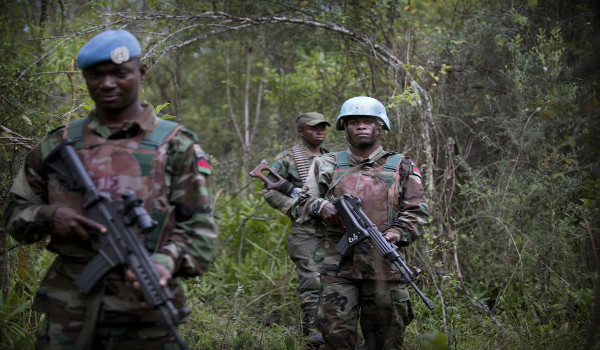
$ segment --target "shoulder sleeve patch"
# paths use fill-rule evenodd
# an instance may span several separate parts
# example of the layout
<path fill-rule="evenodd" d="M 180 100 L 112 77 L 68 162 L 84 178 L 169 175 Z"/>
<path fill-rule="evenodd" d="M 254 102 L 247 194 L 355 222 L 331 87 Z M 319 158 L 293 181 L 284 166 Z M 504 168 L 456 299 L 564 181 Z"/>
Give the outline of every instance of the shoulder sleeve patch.
<path fill-rule="evenodd" d="M 420 171 L 418 167 L 414 165 L 412 165 L 411 174 L 414 175 L 419 176 L 417 177 L 422 178 L 421 172 Z"/>
<path fill-rule="evenodd" d="M 211 165 L 210 164 L 206 155 L 198 144 L 194 144 L 193 147 L 196 167 L 199 172 L 204 174 L 207 175 L 211 175 L 212 171 Z"/>

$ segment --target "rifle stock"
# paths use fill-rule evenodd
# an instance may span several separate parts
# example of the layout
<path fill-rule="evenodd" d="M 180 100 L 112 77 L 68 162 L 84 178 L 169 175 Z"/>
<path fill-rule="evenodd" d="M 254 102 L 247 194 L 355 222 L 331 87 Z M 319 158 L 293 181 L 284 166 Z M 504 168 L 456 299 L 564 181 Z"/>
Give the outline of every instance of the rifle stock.
<path fill-rule="evenodd" d="M 359 243 L 367 239 L 369 239 L 381 255 L 392 263 L 396 267 L 403 277 L 411 286 L 430 310 L 434 310 L 434 306 L 430 301 L 414 283 L 417 279 L 421 271 L 417 269 L 417 275 L 413 273 L 400 256 L 397 251 L 397 247 L 386 240 L 383 235 L 367 216 L 362 209 L 362 201 L 359 197 L 348 194 L 344 194 L 335 200 L 333 203 L 346 226 L 346 232 L 336 246 L 336 250 L 344 256 L 349 255 L 352 248 Z"/>
<path fill-rule="evenodd" d="M 264 158 L 249 174 L 251 176 L 259 179 L 263 181 L 268 189 L 274 189 L 292 198 L 298 198 L 300 193 L 300 188 L 295 188 L 293 184 L 279 175 L 279 174 L 269 167 L 267 162 Z M 263 172 L 270 174 L 277 178 L 276 182 L 271 181 Z"/>
<path fill-rule="evenodd" d="M 71 143 L 67 140 L 57 147 L 44 161 L 45 166 L 51 171 L 56 172 L 61 180 L 72 190 L 83 192 L 85 200 L 84 207 L 87 211 L 89 218 L 105 226 L 107 230 L 106 234 L 90 231 L 90 237 L 98 254 L 86 265 L 75 281 L 83 293 L 89 293 L 98 282 L 112 268 L 122 264 L 131 270 L 135 275 L 140 285 L 144 301 L 151 307 L 159 311 L 166 325 L 178 342 L 181 349 L 190 350 L 178 332 L 177 326 L 180 322 L 190 312 L 187 307 L 181 310 L 177 310 L 172 302 L 173 296 L 168 286 L 160 286 L 159 281 L 159 276 L 147 250 L 132 226 L 137 226 L 142 233 L 152 230 L 156 224 L 147 213 L 143 206 L 142 200 L 136 197 L 132 191 L 125 193 L 121 199 L 117 200 L 112 199 L 109 194 L 99 191 L 94 184 Z"/>

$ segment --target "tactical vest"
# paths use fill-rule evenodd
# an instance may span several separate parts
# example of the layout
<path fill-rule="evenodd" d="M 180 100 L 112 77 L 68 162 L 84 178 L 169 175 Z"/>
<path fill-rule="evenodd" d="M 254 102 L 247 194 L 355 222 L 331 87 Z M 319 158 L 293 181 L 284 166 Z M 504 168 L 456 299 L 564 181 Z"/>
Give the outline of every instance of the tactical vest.
<path fill-rule="evenodd" d="M 175 224 L 174 213 L 168 199 L 169 194 L 165 176 L 166 156 L 168 142 L 182 126 L 176 123 L 161 119 L 152 131 L 144 138 L 140 135 L 132 138 L 116 139 L 104 139 L 85 127 L 90 119 L 86 118 L 73 121 L 64 130 L 64 135 L 71 140 L 92 180 L 100 191 L 110 194 L 112 198 L 120 198 L 122 194 L 129 190 L 133 190 L 137 196 L 143 199 L 146 210 L 158 224 L 153 231 L 141 237 L 145 242 L 148 249 L 152 252 L 159 246 L 166 237 L 163 233 L 173 228 Z M 80 193 L 71 191 L 55 179 L 50 178 L 48 184 L 49 204 L 64 204 L 82 213 L 83 197 Z M 42 147 L 42 155 L 44 159 L 51 150 Z M 62 247 L 67 250 L 60 252 L 69 256 L 69 248 L 67 244 Z M 76 256 L 80 256 L 80 252 L 74 252 Z"/>
<path fill-rule="evenodd" d="M 399 209 L 399 194 L 402 184 L 402 180 L 401 175 L 406 175 L 400 169 L 402 159 L 409 159 L 400 154 L 393 154 L 388 157 L 384 165 L 379 167 L 365 168 L 350 167 L 348 155 L 346 151 L 337 152 L 337 162 L 336 167 L 332 175 L 332 184 L 335 185 L 328 190 L 329 197 L 338 197 L 346 193 L 352 194 L 361 198 L 363 202 L 363 209 L 367 215 L 378 228 L 382 232 L 389 228 L 395 219 Z"/>
<path fill-rule="evenodd" d="M 336 167 L 332 175 L 332 181 L 326 197 L 331 200 L 346 193 L 360 197 L 363 202 L 363 210 L 380 231 L 384 232 L 393 223 L 399 210 L 399 198 L 407 175 L 406 166 L 411 163 L 409 159 L 400 154 L 392 154 L 388 156 L 384 164 L 380 166 L 380 162 L 374 162 L 373 166 L 368 168 L 361 164 L 350 166 L 347 152 L 343 151 L 336 154 L 337 158 Z M 322 269 L 322 274 L 355 279 L 390 280 L 401 280 L 401 275 L 390 262 L 379 254 L 369 239 L 355 246 L 350 255 L 342 257 L 334 248 L 341 238 L 340 234 L 328 234 L 323 245 L 324 257 L 321 263 Z"/>

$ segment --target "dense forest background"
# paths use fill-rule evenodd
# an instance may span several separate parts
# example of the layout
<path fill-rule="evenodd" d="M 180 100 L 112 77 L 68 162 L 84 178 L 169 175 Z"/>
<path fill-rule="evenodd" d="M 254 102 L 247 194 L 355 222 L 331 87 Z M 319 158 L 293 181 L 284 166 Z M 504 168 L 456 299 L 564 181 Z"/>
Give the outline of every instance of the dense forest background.
<path fill-rule="evenodd" d="M 319 111 L 333 121 L 344 99 L 358 95 L 374 96 L 386 104 L 393 127 L 385 139 L 386 147 L 410 155 L 422 168 L 433 218 L 423 239 L 408 250 L 407 261 L 425 270 L 418 284 L 437 307 L 430 313 L 413 293 L 416 318 L 407 330 L 406 349 L 600 349 L 599 225 L 600 221 L 600 106 L 598 102 L 600 70 L 600 7 L 596 0 L 475 0 L 232 1 L 136 1 L 8 0 L 0 2 L 0 215 L 22 157 L 47 132 L 71 120 L 84 117 L 93 106 L 80 73 L 73 68 L 77 50 L 95 34 L 106 29 L 127 28 L 140 39 L 149 71 L 142 97 L 159 111 L 185 124 L 198 135 L 215 168 L 212 185 L 220 239 L 212 269 L 203 277 L 185 282 L 193 312 L 189 323 L 181 328 L 185 339 L 196 349 L 301 349 L 300 314 L 295 288 L 296 277 L 285 247 L 290 221 L 264 203 L 258 182 L 246 176 L 251 167 L 297 142 L 294 119 L 302 111 Z M 53 258 L 42 243 L 23 247 L 5 235 L 4 222 L 0 223 L 0 348 L 31 349 L 42 317 L 29 308 L 37 285 Z M 344 135 L 331 129 L 326 144 L 332 151 L 344 148 Z"/>

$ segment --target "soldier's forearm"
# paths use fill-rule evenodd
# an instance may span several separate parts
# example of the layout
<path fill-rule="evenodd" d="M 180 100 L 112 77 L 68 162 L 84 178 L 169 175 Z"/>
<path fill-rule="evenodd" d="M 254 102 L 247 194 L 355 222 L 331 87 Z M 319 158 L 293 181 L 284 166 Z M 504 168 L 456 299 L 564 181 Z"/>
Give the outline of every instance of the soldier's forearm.
<path fill-rule="evenodd" d="M 280 211 L 285 215 L 290 216 L 292 207 L 296 200 L 279 192 L 275 190 L 271 190 L 265 189 L 263 191 L 264 197 L 267 203 L 272 207 Z"/>
<path fill-rule="evenodd" d="M 194 216 L 193 220 L 178 223 L 173 231 L 169 236 L 166 243 L 157 250 L 157 253 L 161 253 L 171 257 L 173 265 L 172 273 L 176 276 L 192 277 L 201 275 L 205 272 L 213 258 L 213 252 L 217 238 L 216 227 L 211 213 L 202 213 Z"/>
<path fill-rule="evenodd" d="M 35 205 L 25 202 L 12 199 L 9 203 L 5 213 L 6 217 L 6 222 L 7 232 L 19 242 L 28 243 L 36 242 L 41 240 L 49 234 L 52 226 L 52 217 L 58 205 Z"/>

